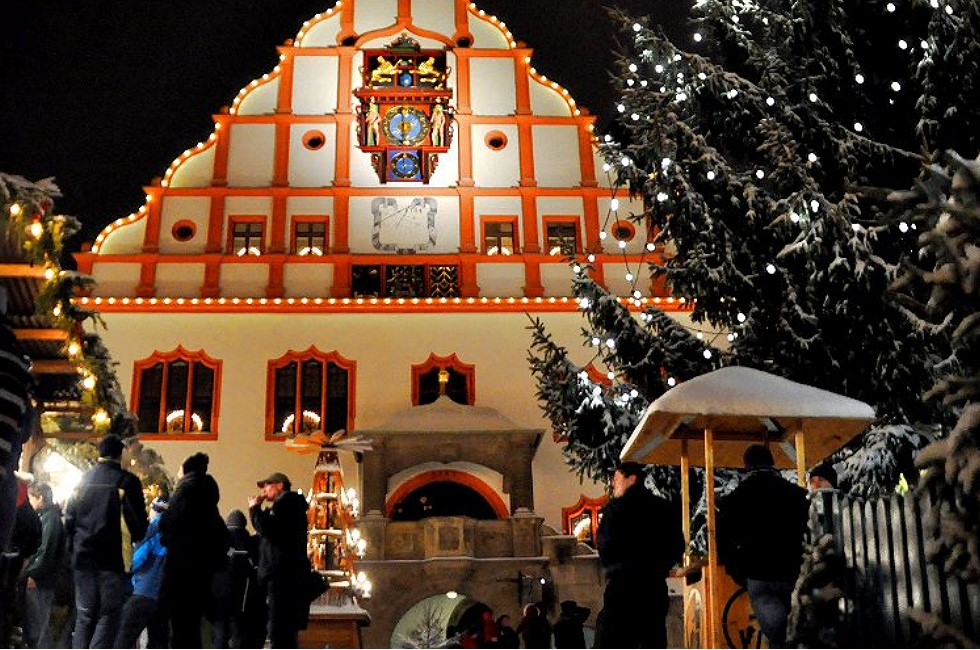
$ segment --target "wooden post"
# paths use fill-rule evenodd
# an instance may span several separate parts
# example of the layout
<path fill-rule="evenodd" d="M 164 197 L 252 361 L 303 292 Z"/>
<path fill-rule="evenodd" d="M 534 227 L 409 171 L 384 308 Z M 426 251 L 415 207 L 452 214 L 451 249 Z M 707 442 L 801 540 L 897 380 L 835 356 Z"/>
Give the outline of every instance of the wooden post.
<path fill-rule="evenodd" d="M 682 527 L 685 543 L 684 567 L 688 558 L 688 550 L 690 546 L 691 538 L 690 503 L 690 495 L 689 472 L 690 466 L 689 457 L 688 440 L 684 438 L 681 442 L 681 455 L 680 462 L 681 484 L 682 514 Z"/>
<path fill-rule="evenodd" d="M 801 427 L 795 434 L 795 440 L 796 458 L 798 478 L 798 486 L 806 488 L 806 460 L 805 437 Z"/>
<path fill-rule="evenodd" d="M 709 428 L 705 428 L 704 435 L 705 485 L 707 517 L 708 568 L 707 577 L 707 615 L 706 619 L 709 646 L 714 647 L 721 630 L 721 619 L 718 600 L 718 589 L 720 581 L 716 535 L 715 497 L 713 481 L 714 477 L 713 438 L 713 431 Z"/>

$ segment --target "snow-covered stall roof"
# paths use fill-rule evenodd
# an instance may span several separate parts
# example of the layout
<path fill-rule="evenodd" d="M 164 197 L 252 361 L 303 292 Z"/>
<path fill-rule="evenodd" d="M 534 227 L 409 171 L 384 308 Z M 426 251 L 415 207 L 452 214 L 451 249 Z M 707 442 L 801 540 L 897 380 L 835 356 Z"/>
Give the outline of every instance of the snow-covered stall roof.
<path fill-rule="evenodd" d="M 795 433 L 803 430 L 807 465 L 822 460 L 862 432 L 874 418 L 874 409 L 864 402 L 757 370 L 744 367 L 727 367 L 700 376 L 685 382 L 667 392 L 650 405 L 623 449 L 620 458 L 644 463 L 674 465 L 680 462 L 682 440 L 687 440 L 691 465 L 704 465 L 704 429 L 711 429 L 714 437 L 714 460 L 717 467 L 742 467 L 742 454 L 749 444 L 770 441 L 777 467 L 790 468 L 796 467 Z"/>

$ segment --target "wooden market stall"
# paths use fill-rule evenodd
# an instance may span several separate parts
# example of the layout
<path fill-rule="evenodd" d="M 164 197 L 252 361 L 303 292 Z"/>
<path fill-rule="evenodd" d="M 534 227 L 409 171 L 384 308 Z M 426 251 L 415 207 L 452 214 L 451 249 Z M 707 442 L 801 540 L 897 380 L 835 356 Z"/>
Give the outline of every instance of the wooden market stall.
<path fill-rule="evenodd" d="M 727 647 L 738 634 L 726 633 L 721 608 L 738 588 L 718 562 L 715 534 L 715 495 L 711 487 L 714 467 L 743 468 L 743 451 L 751 444 L 765 444 L 771 448 L 777 468 L 796 468 L 799 484 L 804 485 L 806 468 L 826 458 L 862 432 L 874 418 L 874 408 L 861 401 L 745 367 L 726 367 L 697 377 L 673 388 L 650 405 L 621 452 L 622 461 L 681 466 L 683 527 L 686 541 L 691 543 L 689 470 L 692 465 L 705 468 L 708 556 L 704 562 L 685 567 L 689 576 L 684 593 L 685 636 L 688 647 Z"/>

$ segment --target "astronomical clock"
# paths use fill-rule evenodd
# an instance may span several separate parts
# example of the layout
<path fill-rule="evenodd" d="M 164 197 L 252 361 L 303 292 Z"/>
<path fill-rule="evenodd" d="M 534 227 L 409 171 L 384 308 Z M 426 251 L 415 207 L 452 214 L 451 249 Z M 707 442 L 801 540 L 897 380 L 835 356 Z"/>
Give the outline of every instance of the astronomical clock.
<path fill-rule="evenodd" d="M 364 62 L 360 68 L 363 85 L 353 92 L 360 102 L 357 109 L 359 148 L 371 156 L 372 164 L 382 183 L 412 181 L 427 183 L 438 163 L 438 154 L 448 151 L 452 138 L 453 111 L 449 104 L 453 92 L 445 87 L 450 69 L 446 65 L 446 53 L 440 50 L 423 50 L 417 41 L 404 34 L 383 49 L 364 51 Z"/>

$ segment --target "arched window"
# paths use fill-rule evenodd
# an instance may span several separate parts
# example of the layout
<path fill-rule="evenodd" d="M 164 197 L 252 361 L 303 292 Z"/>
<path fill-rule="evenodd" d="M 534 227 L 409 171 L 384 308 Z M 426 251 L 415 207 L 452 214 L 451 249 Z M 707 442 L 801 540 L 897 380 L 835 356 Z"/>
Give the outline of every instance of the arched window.
<path fill-rule="evenodd" d="M 429 358 L 421 364 L 412 364 L 412 404 L 416 406 L 434 402 L 444 390 L 447 397 L 460 404 L 471 405 L 475 404 L 475 368 L 473 364 L 463 363 L 454 353 L 446 357 L 441 357 L 431 352 Z M 443 388 L 440 373 L 445 381 L 445 388 Z"/>
<path fill-rule="evenodd" d="M 277 440 L 300 433 L 319 431 L 330 433 L 343 429 L 349 431 L 353 430 L 354 414 L 354 387 L 356 363 L 343 357 L 336 352 L 322 353 L 314 345 L 302 353 L 291 351 L 278 359 L 269 362 L 267 376 L 266 440 Z"/>
<path fill-rule="evenodd" d="M 594 499 L 581 495 L 579 499 L 574 505 L 562 508 L 562 521 L 564 532 L 574 536 L 580 541 L 595 547 L 597 529 L 602 508 L 608 500 L 608 496 L 604 495 Z"/>
<path fill-rule="evenodd" d="M 179 345 L 174 351 L 167 353 L 156 351 L 148 358 L 135 362 L 132 399 L 139 421 L 139 431 L 151 439 L 157 437 L 171 439 L 189 435 L 196 439 L 216 439 L 220 385 L 221 362 L 210 357 L 201 350 L 190 352 Z"/>

